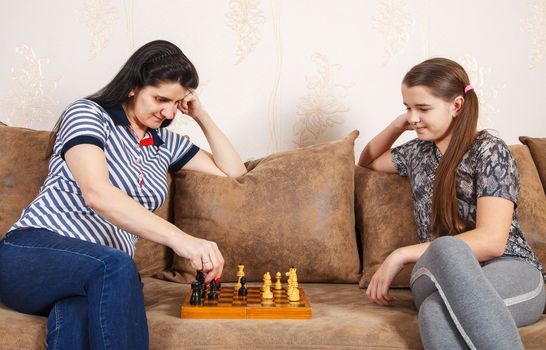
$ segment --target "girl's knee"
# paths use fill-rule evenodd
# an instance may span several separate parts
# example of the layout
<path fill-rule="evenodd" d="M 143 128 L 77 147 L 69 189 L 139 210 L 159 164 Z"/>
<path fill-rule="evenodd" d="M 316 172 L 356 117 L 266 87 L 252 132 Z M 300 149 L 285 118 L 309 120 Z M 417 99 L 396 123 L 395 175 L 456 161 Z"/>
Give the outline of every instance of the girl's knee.
<path fill-rule="evenodd" d="M 469 255 L 473 257 L 473 253 L 468 245 L 462 240 L 458 238 L 450 236 L 443 236 L 434 240 L 431 244 L 427 250 L 428 254 L 433 256 L 434 259 L 447 259 L 451 260 L 455 257 L 464 257 Z"/>

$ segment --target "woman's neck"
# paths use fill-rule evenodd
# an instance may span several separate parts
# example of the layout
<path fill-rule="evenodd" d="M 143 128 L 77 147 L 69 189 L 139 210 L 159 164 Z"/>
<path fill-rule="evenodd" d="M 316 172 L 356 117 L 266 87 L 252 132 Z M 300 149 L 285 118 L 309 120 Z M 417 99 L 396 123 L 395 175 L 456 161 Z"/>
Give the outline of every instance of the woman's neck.
<path fill-rule="evenodd" d="M 129 122 L 129 125 L 138 139 L 139 141 L 143 138 L 146 133 L 147 129 L 147 127 L 139 122 L 129 101 L 128 103 L 122 104 L 122 108 L 123 108 Z"/>

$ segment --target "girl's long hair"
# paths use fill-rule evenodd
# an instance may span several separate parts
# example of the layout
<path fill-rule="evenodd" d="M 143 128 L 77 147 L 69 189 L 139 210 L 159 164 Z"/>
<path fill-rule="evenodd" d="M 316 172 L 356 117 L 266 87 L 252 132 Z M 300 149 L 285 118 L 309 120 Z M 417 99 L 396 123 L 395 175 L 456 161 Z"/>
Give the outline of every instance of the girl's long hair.
<path fill-rule="evenodd" d="M 132 90 L 149 86 L 157 86 L 163 82 L 177 82 L 186 88 L 193 89 L 198 88 L 199 78 L 196 69 L 192 63 L 176 45 L 164 40 L 156 40 L 146 44 L 134 52 L 113 79 L 103 88 L 86 98 L 95 102 L 105 108 L 113 107 L 129 100 L 129 94 Z M 48 157 L 51 156 L 53 145 L 62 119 L 62 115 L 54 126 L 48 149 Z M 165 120 L 160 127 L 167 127 L 173 120 Z"/>
<path fill-rule="evenodd" d="M 452 135 L 448 146 L 439 163 L 437 170 L 433 189 L 432 206 L 432 232 L 434 236 L 451 235 L 461 233 L 466 229 L 467 225 L 460 216 L 456 191 L 456 179 L 458 166 L 477 134 L 477 125 L 479 109 L 478 99 L 474 89 L 465 93 L 465 88 L 470 84 L 468 76 L 462 66 L 451 60 L 443 58 L 433 58 L 414 66 L 405 76 L 402 83 L 408 87 L 421 86 L 427 87 L 429 92 L 435 96 L 449 102 L 460 96 L 464 96 L 464 101 L 458 115 L 453 120 L 449 130 Z"/>

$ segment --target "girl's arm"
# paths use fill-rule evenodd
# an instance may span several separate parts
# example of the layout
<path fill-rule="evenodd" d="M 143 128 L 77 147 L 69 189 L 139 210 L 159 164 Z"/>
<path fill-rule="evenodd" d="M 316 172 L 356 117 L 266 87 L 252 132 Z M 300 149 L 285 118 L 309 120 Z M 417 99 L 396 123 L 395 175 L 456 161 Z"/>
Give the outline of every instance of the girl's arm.
<path fill-rule="evenodd" d="M 361 154 L 358 163 L 359 166 L 365 167 L 382 172 L 397 173 L 396 169 L 392 163 L 391 153 L 390 149 L 393 144 L 404 131 L 411 130 L 410 124 L 407 122 L 406 113 L 399 116 L 377 135 L 366 145 Z"/>
<path fill-rule="evenodd" d="M 455 236 L 464 241 L 472 250 L 478 261 L 486 261 L 503 255 L 507 242 L 514 210 L 514 202 L 500 197 L 479 197 L 477 202 L 476 225 L 475 229 L 467 231 Z M 417 262 L 431 243 L 429 242 L 399 248 L 392 252 L 385 260 L 373 276 L 366 291 L 367 296 L 373 301 L 382 305 L 390 305 L 394 300 L 389 293 L 389 288 L 394 278 L 406 264 Z"/>

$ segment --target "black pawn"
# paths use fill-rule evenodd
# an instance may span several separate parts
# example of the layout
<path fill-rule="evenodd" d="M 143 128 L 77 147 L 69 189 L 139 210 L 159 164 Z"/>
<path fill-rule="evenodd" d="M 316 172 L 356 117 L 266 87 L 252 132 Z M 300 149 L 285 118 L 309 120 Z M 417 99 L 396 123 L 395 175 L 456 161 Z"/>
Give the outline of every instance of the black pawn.
<path fill-rule="evenodd" d="M 246 285 L 245 287 L 246 282 L 246 278 L 245 277 L 241 277 L 240 281 L 241 285 L 240 289 L 238 291 L 238 295 L 241 296 L 247 296 L 248 291 L 247 290 Z"/>
<path fill-rule="evenodd" d="M 196 305 L 200 304 L 201 300 L 201 297 L 199 283 L 195 281 L 191 283 L 192 293 L 190 303 L 192 305 Z"/>
<path fill-rule="evenodd" d="M 208 300 L 216 300 L 218 299 L 217 286 L 215 279 L 210 282 L 210 291 L 208 295 Z"/>

